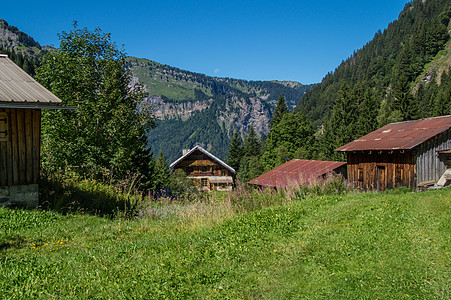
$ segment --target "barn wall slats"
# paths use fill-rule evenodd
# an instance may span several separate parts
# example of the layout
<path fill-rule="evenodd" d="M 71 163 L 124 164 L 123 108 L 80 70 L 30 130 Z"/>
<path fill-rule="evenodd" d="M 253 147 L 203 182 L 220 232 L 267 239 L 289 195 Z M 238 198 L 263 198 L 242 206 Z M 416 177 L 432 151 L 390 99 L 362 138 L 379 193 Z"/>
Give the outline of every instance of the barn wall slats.
<path fill-rule="evenodd" d="M 393 188 L 399 186 L 406 186 L 413 187 L 415 175 L 415 155 L 409 151 L 401 151 L 364 151 L 348 152 L 348 180 L 365 190 L 381 190 Z M 363 173 L 363 178 L 358 178 L 359 168 Z"/>
<path fill-rule="evenodd" d="M 437 152 L 437 151 L 442 150 L 447 150 L 451 149 L 451 130 L 447 130 L 447 131 L 439 135 L 427 142 L 422 144 L 418 149 L 417 158 L 416 162 L 418 167 L 417 174 L 417 184 L 420 183 L 435 180 L 433 181 L 438 181 L 444 172 L 446 168 L 445 162 L 441 160 Z"/>
<path fill-rule="evenodd" d="M 0 112 L 6 112 L 8 116 L 8 140 L 0 143 L 0 186 L 11 185 L 25 185 L 38 183 L 39 176 L 40 140 L 40 124 L 41 114 L 40 110 L 28 109 L 0 108 Z"/>

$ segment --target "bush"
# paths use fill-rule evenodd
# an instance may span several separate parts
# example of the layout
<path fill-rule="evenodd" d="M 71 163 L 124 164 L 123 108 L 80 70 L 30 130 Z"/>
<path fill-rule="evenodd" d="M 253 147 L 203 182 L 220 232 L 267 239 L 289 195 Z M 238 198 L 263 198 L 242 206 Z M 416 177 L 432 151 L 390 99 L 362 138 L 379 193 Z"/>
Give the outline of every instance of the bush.
<path fill-rule="evenodd" d="M 63 173 L 42 176 L 40 183 L 40 207 L 44 209 L 54 210 L 65 214 L 74 212 L 81 213 L 87 213 L 110 217 L 117 216 L 132 217 L 136 216 L 146 199 L 137 191 L 135 185 L 138 178 L 129 178 L 116 185 L 109 184 L 91 179 L 85 179 L 81 178 L 75 173 L 67 171 Z"/>

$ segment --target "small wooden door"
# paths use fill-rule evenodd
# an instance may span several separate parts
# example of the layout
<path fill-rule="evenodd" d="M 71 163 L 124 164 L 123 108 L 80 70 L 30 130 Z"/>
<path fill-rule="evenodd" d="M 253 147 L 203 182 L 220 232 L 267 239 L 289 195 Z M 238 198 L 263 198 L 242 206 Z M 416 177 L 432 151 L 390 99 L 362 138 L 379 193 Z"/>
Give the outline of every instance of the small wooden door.
<path fill-rule="evenodd" d="M 377 166 L 377 191 L 384 191 L 386 188 L 386 170 L 385 166 Z"/>

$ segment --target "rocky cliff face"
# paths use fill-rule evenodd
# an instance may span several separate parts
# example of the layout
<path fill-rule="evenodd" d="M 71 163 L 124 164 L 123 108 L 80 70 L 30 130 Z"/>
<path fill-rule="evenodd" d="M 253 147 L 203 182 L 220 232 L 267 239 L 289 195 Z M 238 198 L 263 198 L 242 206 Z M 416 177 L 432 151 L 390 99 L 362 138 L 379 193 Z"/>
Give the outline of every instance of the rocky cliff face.
<path fill-rule="evenodd" d="M 289 107 L 293 108 L 302 96 L 312 86 L 305 86 L 299 83 L 290 81 L 249 81 L 226 78 L 216 78 L 175 68 L 144 59 L 128 57 L 126 67 L 131 70 L 135 80 L 143 83 L 148 93 L 147 104 L 151 104 L 155 115 L 159 120 L 157 128 L 148 132 L 149 144 L 155 153 L 162 150 L 169 160 L 177 158 L 181 148 L 189 148 L 198 143 L 205 145 L 216 155 L 224 159 L 229 140 L 236 129 L 244 136 L 251 126 L 262 136 L 268 133 L 271 116 L 279 95 L 283 95 Z"/>
<path fill-rule="evenodd" d="M 171 102 L 166 102 L 161 96 L 157 96 L 149 95 L 146 100 L 147 104 L 151 105 L 153 109 L 155 117 L 162 120 L 167 119 L 180 118 L 185 120 L 191 117 L 193 113 L 198 111 L 202 111 L 210 107 L 214 100 L 211 98 L 207 100 L 199 101 L 201 100 L 193 101 L 186 101 L 177 103 Z"/>

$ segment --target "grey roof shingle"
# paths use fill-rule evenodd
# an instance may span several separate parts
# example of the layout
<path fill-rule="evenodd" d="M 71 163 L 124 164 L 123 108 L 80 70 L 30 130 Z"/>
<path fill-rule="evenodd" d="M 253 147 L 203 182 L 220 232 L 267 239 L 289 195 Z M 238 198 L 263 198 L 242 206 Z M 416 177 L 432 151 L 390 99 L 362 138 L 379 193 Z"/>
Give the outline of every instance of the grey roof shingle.
<path fill-rule="evenodd" d="M 15 106 L 19 107 L 24 106 L 38 107 L 43 106 L 52 106 L 61 104 L 62 101 L 39 83 L 18 66 L 10 59 L 5 55 L 0 55 L 0 106 Z"/>

